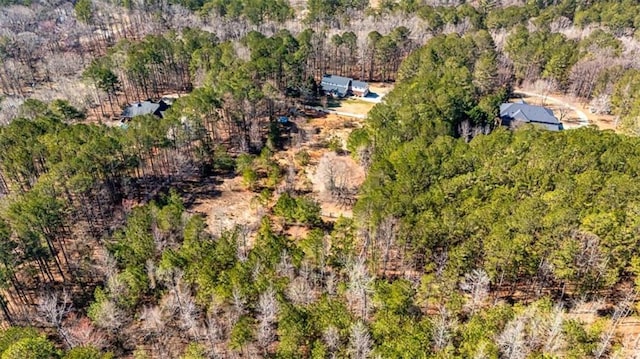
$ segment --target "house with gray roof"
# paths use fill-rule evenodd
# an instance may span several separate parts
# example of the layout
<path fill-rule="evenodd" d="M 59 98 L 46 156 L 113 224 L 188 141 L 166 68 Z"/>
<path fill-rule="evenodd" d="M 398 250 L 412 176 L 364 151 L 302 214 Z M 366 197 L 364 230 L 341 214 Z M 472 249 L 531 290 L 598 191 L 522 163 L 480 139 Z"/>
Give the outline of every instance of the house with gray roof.
<path fill-rule="evenodd" d="M 334 96 L 335 97 L 344 97 L 349 95 L 353 95 L 363 97 L 369 93 L 369 87 L 366 82 L 354 80 L 351 78 L 333 75 L 324 75 L 321 82 L 321 87 L 325 94 Z"/>
<path fill-rule="evenodd" d="M 171 106 L 162 100 L 158 102 L 153 102 L 148 100 L 141 102 L 133 103 L 125 108 L 120 116 L 121 120 L 128 120 L 134 117 L 138 116 L 151 114 L 161 118 L 163 117 L 163 113 Z"/>
<path fill-rule="evenodd" d="M 552 111 L 544 107 L 531 105 L 521 102 L 523 103 L 503 103 L 500 107 L 500 116 L 501 124 L 511 128 L 515 128 L 524 124 L 532 124 L 546 129 L 552 131 L 558 131 L 563 129 L 563 125 L 554 115 Z"/>

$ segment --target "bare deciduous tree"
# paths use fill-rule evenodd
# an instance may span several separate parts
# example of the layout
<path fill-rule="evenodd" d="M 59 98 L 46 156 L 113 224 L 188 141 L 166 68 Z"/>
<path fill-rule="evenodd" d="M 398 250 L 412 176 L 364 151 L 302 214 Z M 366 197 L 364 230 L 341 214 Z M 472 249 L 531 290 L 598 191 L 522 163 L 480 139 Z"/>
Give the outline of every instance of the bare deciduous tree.
<path fill-rule="evenodd" d="M 501 357 L 509 359 L 523 359 L 527 357 L 529 353 L 529 349 L 526 344 L 525 321 L 520 317 L 518 317 L 508 323 L 505 328 L 500 334 L 497 339 L 497 342 L 500 348 Z"/>
<path fill-rule="evenodd" d="M 314 301 L 313 291 L 307 279 L 301 276 L 297 276 L 293 281 L 291 281 L 287 288 L 287 296 L 294 304 L 299 305 L 306 305 Z"/>
<path fill-rule="evenodd" d="M 74 315 L 74 313 L 70 313 L 66 323 L 64 325 L 63 329 L 66 333 L 66 336 L 70 343 L 71 348 L 81 346 L 85 347 L 89 346 L 101 349 L 106 347 L 107 343 L 107 339 L 103 332 L 97 329 L 88 318 L 84 317 L 78 319 Z"/>
<path fill-rule="evenodd" d="M 246 307 L 246 299 L 240 291 L 240 289 L 236 286 L 234 286 L 232 291 L 233 307 L 233 314 L 234 318 L 233 322 L 235 322 L 241 315 L 245 313 Z"/>
<path fill-rule="evenodd" d="M 152 306 L 143 308 L 140 315 L 140 321 L 142 322 L 140 329 L 144 334 L 145 342 L 151 345 L 156 355 L 163 356 L 167 356 L 169 353 L 169 349 L 166 342 L 170 335 L 166 325 L 169 323 L 169 318 L 163 307 L 157 306 Z"/>
<path fill-rule="evenodd" d="M 357 150 L 356 156 L 359 161 L 360 165 L 367 171 L 370 167 L 372 163 L 373 158 L 372 160 L 373 153 L 374 151 L 373 146 L 369 145 L 370 146 L 360 146 Z"/>
<path fill-rule="evenodd" d="M 563 331 L 563 326 L 564 322 L 563 315 L 563 310 L 560 305 L 556 305 L 550 314 L 547 326 L 546 327 L 546 333 L 544 334 L 545 340 L 542 349 L 544 353 L 555 354 L 560 354 L 564 344 Z"/>
<path fill-rule="evenodd" d="M 154 262 L 152 259 L 148 259 L 145 263 L 145 267 L 147 271 L 147 275 L 149 279 L 149 285 L 150 289 L 155 289 L 157 283 L 156 282 L 156 267 Z"/>
<path fill-rule="evenodd" d="M 589 105 L 589 109 L 592 113 L 599 114 L 605 114 L 607 115 L 611 113 L 611 100 L 609 94 L 602 94 L 595 97 L 590 101 Z"/>
<path fill-rule="evenodd" d="M 260 295 L 257 309 L 258 313 L 257 320 L 258 318 L 257 341 L 259 346 L 266 354 L 269 346 L 274 342 L 276 337 L 275 324 L 277 320 L 278 308 L 278 304 L 275 296 L 275 292 L 273 288 L 269 288 Z"/>
<path fill-rule="evenodd" d="M 594 357 L 597 359 L 605 357 L 611 348 L 612 341 L 615 335 L 617 329 L 623 319 L 628 316 L 633 310 L 633 306 L 637 297 L 635 290 L 625 294 L 621 301 L 618 302 L 613 313 L 609 327 L 601 335 L 599 344 L 593 353 Z"/>
<path fill-rule="evenodd" d="M 115 304 L 113 300 L 108 299 L 101 302 L 100 305 L 96 310 L 94 320 L 97 326 L 106 330 L 111 334 L 115 333 L 127 323 L 127 314 Z"/>
<path fill-rule="evenodd" d="M 183 301 L 179 315 L 179 324 L 181 328 L 185 330 L 188 335 L 192 338 L 199 341 L 201 335 L 200 330 L 200 310 L 196 304 L 194 299 L 191 295 L 183 296 Z"/>
<path fill-rule="evenodd" d="M 470 122 L 467 118 L 459 124 L 459 129 L 458 129 L 460 136 L 466 141 L 464 142 L 468 142 L 471 140 L 472 132 L 472 127 Z"/>
<path fill-rule="evenodd" d="M 548 97 L 551 93 L 557 89 L 557 84 L 552 80 L 537 80 L 533 85 L 534 90 L 542 95 L 542 106 L 546 106 L 547 104 Z"/>
<path fill-rule="evenodd" d="M 334 154 L 326 153 L 320 160 L 316 172 L 316 176 L 318 180 L 322 185 L 322 195 L 327 196 L 341 205 L 351 207 L 355 202 L 355 196 L 357 193 L 357 184 L 352 180 L 358 177 L 357 165 L 348 157 L 339 157 Z"/>
<path fill-rule="evenodd" d="M 451 340 L 453 329 L 455 328 L 456 324 L 455 320 L 451 317 L 448 311 L 444 308 L 440 308 L 438 316 L 434 319 L 433 338 L 433 345 L 436 350 L 440 350 L 448 346 Z"/>
<path fill-rule="evenodd" d="M 382 270 L 383 275 L 387 274 L 386 273 L 387 267 L 390 257 L 390 252 L 395 243 L 398 221 L 396 218 L 388 216 L 384 218 L 380 223 L 376 229 L 375 234 L 376 238 L 376 242 L 381 246 L 383 265 Z"/>
<path fill-rule="evenodd" d="M 39 319 L 49 326 L 55 328 L 58 333 L 69 347 L 73 346 L 68 337 L 67 332 L 63 327 L 63 322 L 68 313 L 72 312 L 72 304 L 70 296 L 67 291 L 63 291 L 61 295 L 58 293 L 49 293 L 40 299 L 37 312 L 39 315 Z"/>
<path fill-rule="evenodd" d="M 326 345 L 329 352 L 331 353 L 332 357 L 335 357 L 336 353 L 339 348 L 340 344 L 340 338 L 338 329 L 335 326 L 331 325 L 323 332 L 322 338 Z"/>
<path fill-rule="evenodd" d="M 466 274 L 464 279 L 460 285 L 460 288 L 464 291 L 470 294 L 471 298 L 469 305 L 470 307 L 471 313 L 475 313 L 477 307 L 483 303 L 488 296 L 489 292 L 490 279 L 487 273 L 481 269 L 475 269 L 470 273 Z"/>
<path fill-rule="evenodd" d="M 336 291 L 336 283 L 337 279 L 334 273 L 330 272 L 331 273 L 328 273 L 325 279 L 325 284 L 326 292 L 330 295 L 335 295 Z"/>
<path fill-rule="evenodd" d="M 292 263 L 291 264 L 291 259 L 289 254 L 286 250 L 282 252 L 280 261 L 276 269 L 278 275 L 286 277 L 293 281 L 295 275 L 295 269 Z"/>
<path fill-rule="evenodd" d="M 141 311 L 140 316 L 141 323 L 140 328 L 147 336 L 153 337 L 165 330 L 165 325 L 168 320 L 167 316 L 162 307 L 158 306 L 152 306 L 148 307 L 144 307 Z"/>
<path fill-rule="evenodd" d="M 206 329 L 205 336 L 209 344 L 210 350 L 214 358 L 218 358 L 222 351 L 217 347 L 224 341 L 225 331 L 225 326 L 222 320 L 222 312 L 220 309 L 218 304 L 214 303 L 211 307 L 206 319 Z"/>
<path fill-rule="evenodd" d="M 364 259 L 359 259 L 353 263 L 349 271 L 349 281 L 346 295 L 349 306 L 353 313 L 362 319 L 366 319 L 371 309 L 372 309 L 370 297 L 373 291 L 373 283 L 374 279 L 368 272 Z"/>
<path fill-rule="evenodd" d="M 371 352 L 372 348 L 372 341 L 370 335 L 366 326 L 362 321 L 358 321 L 352 326 L 349 344 L 350 354 L 351 352 L 351 358 L 358 359 L 363 359 L 368 358 Z"/>

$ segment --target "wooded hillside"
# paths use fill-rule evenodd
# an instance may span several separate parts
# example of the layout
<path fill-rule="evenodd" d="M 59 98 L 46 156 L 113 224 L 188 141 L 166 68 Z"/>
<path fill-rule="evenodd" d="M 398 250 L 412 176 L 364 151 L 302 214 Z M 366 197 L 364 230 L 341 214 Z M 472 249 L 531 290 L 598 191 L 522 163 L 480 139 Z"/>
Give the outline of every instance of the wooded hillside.
<path fill-rule="evenodd" d="M 559 358 L 631 357 L 637 350 L 637 290 L 640 254 L 639 114 L 637 4 L 629 1 L 496 2 L 346 1 L 227 0 L 152 2 L 81 1 L 70 2 L 0 1 L 0 231 L 0 358 Z M 499 127 L 498 106 L 512 97 L 515 88 L 569 97 L 615 119 L 616 133 L 592 126 L 558 132 L 525 126 L 515 130 Z M 394 86 L 388 94 L 373 94 L 369 100 L 333 98 L 322 93 L 320 79 L 328 73 L 371 82 L 371 90 Z M 165 98 L 172 106 L 160 116 L 148 115 L 120 119 L 123 108 L 133 102 Z M 218 198 L 247 198 L 246 213 L 230 213 L 228 222 L 217 221 L 200 205 L 237 207 Z M 326 113 L 346 103 L 374 106 L 363 121 Z M 239 222 L 244 214 L 256 220 Z"/>

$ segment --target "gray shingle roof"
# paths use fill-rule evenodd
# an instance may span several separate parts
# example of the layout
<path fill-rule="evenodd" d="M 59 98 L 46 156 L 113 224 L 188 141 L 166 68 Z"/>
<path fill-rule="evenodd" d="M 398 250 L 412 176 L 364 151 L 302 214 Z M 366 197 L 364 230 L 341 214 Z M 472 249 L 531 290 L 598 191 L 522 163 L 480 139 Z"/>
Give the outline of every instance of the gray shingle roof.
<path fill-rule="evenodd" d="M 340 87 L 348 88 L 352 79 L 350 78 L 340 76 L 332 75 L 325 75 L 322 79 L 322 85 L 324 86 L 325 84 L 333 86 Z"/>
<path fill-rule="evenodd" d="M 500 118 L 509 121 L 514 120 L 526 123 L 538 124 L 547 129 L 556 131 L 562 129 L 562 123 L 554 116 L 552 111 L 544 107 L 531 105 L 524 103 L 505 103 L 500 106 Z"/>
<path fill-rule="evenodd" d="M 368 84 L 366 82 L 355 80 L 353 80 L 352 83 L 352 87 L 355 88 L 367 89 L 368 88 Z"/>

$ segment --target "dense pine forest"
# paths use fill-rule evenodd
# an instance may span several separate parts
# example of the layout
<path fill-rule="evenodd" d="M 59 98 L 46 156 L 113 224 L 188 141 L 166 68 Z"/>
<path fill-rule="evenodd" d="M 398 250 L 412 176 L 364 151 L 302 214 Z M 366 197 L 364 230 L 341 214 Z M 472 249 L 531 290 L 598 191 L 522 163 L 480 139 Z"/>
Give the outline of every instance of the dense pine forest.
<path fill-rule="evenodd" d="M 640 283 L 640 69 L 640 6 L 636 1 L 400 0 L 268 0 L 78 1 L 0 0 L 0 359 L 205 358 L 631 358 L 640 354 L 637 287 Z M 553 133 L 530 125 L 512 130 L 498 125 L 499 106 L 523 90 L 569 99 L 592 114 L 614 119 L 609 131 L 590 125 Z M 378 93 L 375 105 L 324 95 L 319 82 L 325 73 L 369 82 Z M 126 105 L 146 100 L 168 100 L 172 106 L 160 116 L 146 115 L 120 120 Z M 331 110 L 347 104 L 365 113 L 348 118 Z"/>

